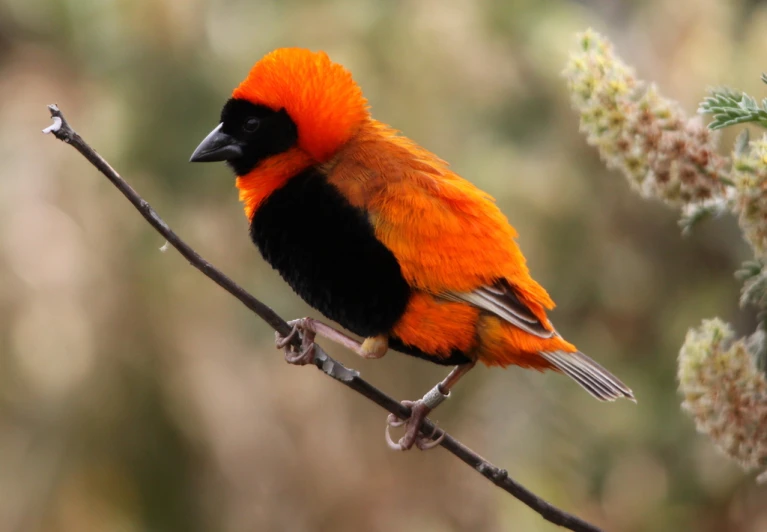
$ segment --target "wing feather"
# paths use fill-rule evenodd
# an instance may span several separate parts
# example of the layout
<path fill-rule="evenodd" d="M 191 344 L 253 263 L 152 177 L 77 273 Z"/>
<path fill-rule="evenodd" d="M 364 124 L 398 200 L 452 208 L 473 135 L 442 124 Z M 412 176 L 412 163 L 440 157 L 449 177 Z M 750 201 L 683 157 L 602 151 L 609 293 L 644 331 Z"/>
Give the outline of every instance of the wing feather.
<path fill-rule="evenodd" d="M 449 169 L 445 162 L 384 124 L 370 120 L 342 151 L 343 157 L 337 157 L 325 165 L 329 181 L 336 186 L 353 205 L 367 211 L 378 238 L 394 255 L 400 264 L 403 276 L 412 287 L 434 295 L 453 294 L 461 301 L 471 300 L 473 304 L 486 306 L 503 313 L 503 307 L 514 304 L 495 300 L 506 297 L 493 292 L 493 284 L 502 279 L 514 286 L 519 297 L 532 312 L 533 317 L 519 306 L 508 317 L 535 330 L 538 319 L 545 321 L 545 309 L 553 309 L 553 302 L 544 289 L 531 277 L 523 255 L 516 242 L 516 232 L 490 196 Z"/>
<path fill-rule="evenodd" d="M 532 312 L 527 306 L 522 303 L 513 290 L 507 283 L 500 281 L 492 286 L 484 286 L 470 292 L 459 292 L 451 291 L 445 292 L 439 295 L 447 300 L 465 302 L 491 313 L 501 318 L 515 326 L 529 333 L 541 338 L 551 338 L 557 334 L 552 328 L 547 328 Z"/>

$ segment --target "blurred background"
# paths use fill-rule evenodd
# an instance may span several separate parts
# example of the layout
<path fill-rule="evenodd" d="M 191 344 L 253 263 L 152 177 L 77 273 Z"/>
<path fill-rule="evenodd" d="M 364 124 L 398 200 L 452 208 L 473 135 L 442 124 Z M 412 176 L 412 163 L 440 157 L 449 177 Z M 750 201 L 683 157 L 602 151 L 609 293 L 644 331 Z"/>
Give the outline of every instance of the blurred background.
<path fill-rule="evenodd" d="M 754 329 L 754 316 L 737 308 L 739 285 L 731 274 L 750 254 L 731 218 L 702 224 L 689 239 L 679 236 L 676 211 L 637 198 L 620 175 L 608 172 L 581 136 L 560 74 L 577 32 L 592 26 L 613 40 L 622 58 L 692 113 L 710 85 L 728 84 L 761 96 L 767 33 L 767 3 L 754 0 L 442 0 L 362 1 L 130 0 L 0 0 L 0 531 L 465 531 L 554 531 L 553 526 L 443 451 L 394 453 L 383 443 L 385 412 L 311 368 L 288 367 L 273 346 L 273 331 L 173 252 L 160 253 L 163 241 L 104 178 L 73 150 L 39 131 L 50 123 L 45 104 L 58 103 L 76 130 L 113 164 L 193 247 L 288 319 L 313 314 L 263 261 L 250 243 L 231 174 L 223 165 L 189 165 L 186 160 L 217 121 L 220 106 L 258 58 L 280 45 L 321 49 L 351 69 L 372 104 L 373 114 L 452 162 L 453 168 L 494 195 L 518 231 L 532 271 L 560 304 L 553 317 L 559 331 L 634 387 L 639 403 L 600 404 L 560 375 L 480 368 L 472 372 L 435 416 L 444 428 L 550 501 L 612 531 L 767 531 L 767 492 L 716 451 L 680 411 L 675 379 L 676 357 L 687 329 L 716 314 L 748 333 Z M 396 353 L 368 362 L 325 343 L 330 352 L 394 397 L 416 399 L 445 375 L 446 369 Z"/>

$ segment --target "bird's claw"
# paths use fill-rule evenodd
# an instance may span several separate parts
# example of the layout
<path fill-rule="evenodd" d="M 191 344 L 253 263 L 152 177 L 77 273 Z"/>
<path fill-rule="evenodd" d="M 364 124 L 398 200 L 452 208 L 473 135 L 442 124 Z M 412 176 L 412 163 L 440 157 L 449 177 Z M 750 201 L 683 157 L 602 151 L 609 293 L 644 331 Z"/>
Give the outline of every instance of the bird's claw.
<path fill-rule="evenodd" d="M 315 348 L 315 332 L 308 327 L 305 319 L 299 319 L 288 322 L 292 327 L 291 331 L 287 336 L 283 336 L 279 333 L 275 332 L 275 346 L 279 349 L 284 349 L 285 353 L 285 359 L 289 364 L 300 365 L 312 364 L 314 362 Z M 301 335 L 301 348 L 299 352 L 292 344 L 293 338 L 300 333 Z"/>
<path fill-rule="evenodd" d="M 275 332 L 275 347 L 278 349 L 283 349 L 287 347 L 296 335 L 298 332 L 298 326 L 294 325 L 290 333 L 286 336 L 282 336 L 279 332 Z"/>
<path fill-rule="evenodd" d="M 411 408 L 411 414 L 410 418 L 403 420 L 390 413 L 387 419 L 387 424 L 385 432 L 385 437 L 387 444 L 392 450 L 403 451 L 411 449 L 414 445 L 421 450 L 430 450 L 437 446 L 444 440 L 446 433 L 434 426 L 430 434 L 425 434 L 421 432 L 421 427 L 426 417 L 431 410 L 421 401 L 403 401 L 402 404 L 407 407 Z M 404 426 L 406 427 L 406 433 L 400 438 L 398 442 L 394 442 L 390 433 L 390 429 Z M 442 432 L 436 439 L 435 436 L 438 432 Z"/>
<path fill-rule="evenodd" d="M 299 352 L 295 353 L 286 350 L 285 359 L 287 363 L 295 365 L 305 365 L 314 363 L 315 345 L 312 341 L 311 345 L 304 348 Z"/>

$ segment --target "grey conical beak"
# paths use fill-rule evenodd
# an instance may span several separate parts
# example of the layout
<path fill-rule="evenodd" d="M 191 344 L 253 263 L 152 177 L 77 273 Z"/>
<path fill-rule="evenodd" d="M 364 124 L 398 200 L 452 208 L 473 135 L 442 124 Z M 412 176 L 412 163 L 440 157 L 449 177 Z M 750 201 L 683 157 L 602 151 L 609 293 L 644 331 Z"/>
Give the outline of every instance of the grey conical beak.
<path fill-rule="evenodd" d="M 243 149 L 240 141 L 222 131 L 223 123 L 220 123 L 214 130 L 210 132 L 194 151 L 189 162 L 203 162 L 226 161 L 236 159 L 242 157 L 243 153 Z"/>

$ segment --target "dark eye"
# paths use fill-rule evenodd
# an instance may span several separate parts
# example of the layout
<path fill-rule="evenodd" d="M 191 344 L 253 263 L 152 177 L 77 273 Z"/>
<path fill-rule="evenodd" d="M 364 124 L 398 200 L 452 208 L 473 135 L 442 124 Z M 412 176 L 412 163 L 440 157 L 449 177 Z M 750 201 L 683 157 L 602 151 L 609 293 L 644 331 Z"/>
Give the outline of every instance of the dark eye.
<path fill-rule="evenodd" d="M 260 123 L 259 119 L 255 117 L 250 117 L 243 124 L 242 128 L 245 132 L 252 133 L 256 131 L 259 127 Z"/>

